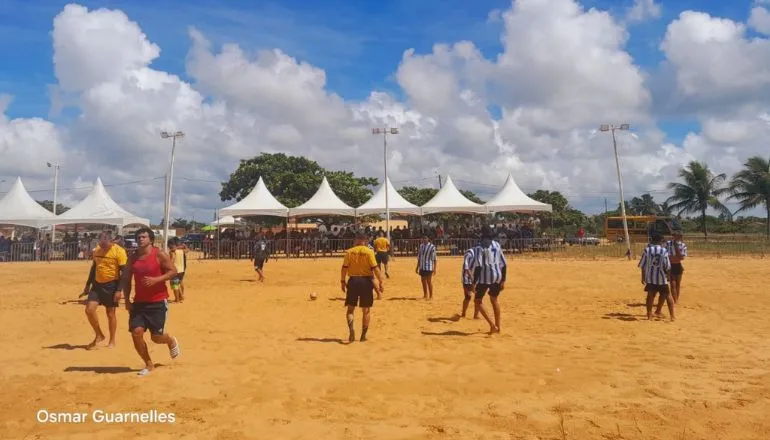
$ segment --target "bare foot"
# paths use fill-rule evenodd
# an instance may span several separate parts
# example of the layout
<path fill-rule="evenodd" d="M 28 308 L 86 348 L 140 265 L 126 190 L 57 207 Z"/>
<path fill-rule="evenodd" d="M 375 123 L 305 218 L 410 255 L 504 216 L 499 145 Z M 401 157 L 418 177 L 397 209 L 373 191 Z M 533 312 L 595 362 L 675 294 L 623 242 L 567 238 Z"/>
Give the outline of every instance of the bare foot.
<path fill-rule="evenodd" d="M 489 331 L 488 334 L 491 335 L 497 333 L 499 333 L 499 329 L 495 326 L 493 326 L 495 325 L 491 326 Z"/>
<path fill-rule="evenodd" d="M 91 343 L 86 346 L 86 350 L 90 350 L 95 348 L 97 344 L 98 344 L 104 341 L 106 337 L 102 336 L 97 336 Z"/>
<path fill-rule="evenodd" d="M 108 349 L 112 349 L 115 348 L 116 344 L 115 341 L 110 341 L 107 346 Z"/>

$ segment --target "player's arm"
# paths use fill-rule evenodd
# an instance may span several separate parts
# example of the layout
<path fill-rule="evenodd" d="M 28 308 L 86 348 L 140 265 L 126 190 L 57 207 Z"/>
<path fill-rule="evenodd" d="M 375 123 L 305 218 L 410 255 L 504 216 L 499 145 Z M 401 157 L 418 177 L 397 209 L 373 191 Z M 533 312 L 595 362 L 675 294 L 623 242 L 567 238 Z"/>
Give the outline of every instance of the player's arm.
<path fill-rule="evenodd" d="M 157 255 L 158 256 L 158 260 L 164 273 L 164 274 L 159 277 L 157 277 L 156 282 L 165 282 L 170 280 L 178 275 L 176 268 L 168 254 L 160 250 Z"/>
<path fill-rule="evenodd" d="M 344 257 L 343 262 L 340 273 L 340 278 L 341 288 L 343 292 L 346 292 L 346 286 L 347 278 L 349 263 L 349 255 L 347 252 Z"/>
<path fill-rule="evenodd" d="M 83 292 L 81 296 L 83 296 L 87 295 L 91 288 L 95 280 L 96 264 L 94 260 L 90 269 L 88 278 L 85 285 Z"/>
<path fill-rule="evenodd" d="M 130 310 L 131 306 L 132 277 L 132 266 L 130 263 L 134 258 L 133 256 L 129 260 L 129 264 L 127 264 L 122 272 L 121 277 L 121 288 L 124 294 L 126 309 Z"/>
<path fill-rule="evenodd" d="M 504 287 L 504 283 L 506 282 L 507 276 L 507 264 L 504 253 L 503 253 L 501 249 L 500 253 L 501 265 L 501 282 L 500 284 L 501 288 Z"/>
<path fill-rule="evenodd" d="M 374 274 L 378 282 L 377 286 L 377 290 L 378 296 L 382 293 L 383 289 L 383 281 L 382 274 L 378 267 L 374 252 L 370 251 L 367 254 L 368 263 L 372 269 L 373 274 Z"/>

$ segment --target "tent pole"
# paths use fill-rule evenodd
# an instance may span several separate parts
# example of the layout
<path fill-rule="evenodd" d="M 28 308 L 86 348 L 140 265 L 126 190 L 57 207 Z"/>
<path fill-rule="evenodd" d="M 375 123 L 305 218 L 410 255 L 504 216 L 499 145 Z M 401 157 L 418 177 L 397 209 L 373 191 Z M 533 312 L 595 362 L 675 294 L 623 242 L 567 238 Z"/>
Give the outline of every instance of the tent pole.
<path fill-rule="evenodd" d="M 218 261 L 221 257 L 221 253 L 220 234 L 220 221 L 219 212 L 217 209 L 216 214 L 217 221 L 216 219 L 217 243 L 217 259 Z"/>
<path fill-rule="evenodd" d="M 287 211 L 286 226 L 285 232 L 286 240 L 286 246 L 285 244 L 286 250 L 286 256 L 287 260 L 289 259 L 290 251 L 290 245 L 289 238 L 290 240 L 289 223 L 289 214 Z"/>

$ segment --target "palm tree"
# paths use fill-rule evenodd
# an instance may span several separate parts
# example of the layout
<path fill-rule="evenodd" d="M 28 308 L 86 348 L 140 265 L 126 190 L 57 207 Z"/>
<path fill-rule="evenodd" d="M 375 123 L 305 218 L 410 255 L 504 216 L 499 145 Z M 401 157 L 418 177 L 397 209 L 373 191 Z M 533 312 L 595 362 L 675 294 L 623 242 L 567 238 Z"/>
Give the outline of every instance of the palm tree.
<path fill-rule="evenodd" d="M 706 211 L 710 207 L 722 213 L 729 211 L 719 199 L 730 189 L 721 187 L 726 180 L 726 176 L 724 173 L 716 175 L 709 169 L 707 163 L 692 161 L 686 167 L 679 170 L 679 177 L 683 179 L 685 183 L 673 182 L 668 184 L 668 188 L 673 190 L 674 194 L 667 199 L 666 203 L 670 203 L 670 209 L 678 211 L 678 215 L 685 213 L 700 213 L 704 237 L 708 239 L 706 220 Z"/>
<path fill-rule="evenodd" d="M 729 198 L 738 201 L 740 208 L 736 213 L 743 211 L 748 210 L 764 205 L 767 217 L 766 222 L 766 233 L 770 237 L 770 161 L 758 156 L 753 156 L 747 160 L 744 165 L 744 169 L 735 174 L 731 180 L 729 188 L 731 194 Z"/>

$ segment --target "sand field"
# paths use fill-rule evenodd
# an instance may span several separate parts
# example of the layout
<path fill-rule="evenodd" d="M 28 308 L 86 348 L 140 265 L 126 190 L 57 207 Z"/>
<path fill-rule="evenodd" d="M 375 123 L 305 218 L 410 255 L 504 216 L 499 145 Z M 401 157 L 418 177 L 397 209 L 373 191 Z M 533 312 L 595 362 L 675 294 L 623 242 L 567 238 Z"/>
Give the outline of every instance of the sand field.
<path fill-rule="evenodd" d="M 163 365 L 146 378 L 135 375 L 142 363 L 134 351 L 127 328 L 127 311 L 118 310 L 118 347 L 87 351 L 82 348 L 93 336 L 77 298 L 87 275 L 88 263 L 0 264 L 0 366 L 0 438 L 5 439 L 389 439 L 688 439 L 770 439 L 770 293 L 767 288 L 768 262 L 762 259 L 688 260 L 677 322 L 645 321 L 642 288 L 634 261 L 559 261 L 508 258 L 513 271 L 501 297 L 503 333 L 488 337 L 483 320 L 457 320 L 462 294 L 459 284 L 460 257 L 440 260 L 434 301 L 423 301 L 412 258 L 393 261 L 384 299 L 376 303 L 368 343 L 342 344 L 346 331 L 342 294 L 338 289 L 340 259 L 270 261 L 266 266 L 267 283 L 257 283 L 249 261 L 189 261 L 186 303 L 171 305 L 166 329 L 179 338 L 183 356 L 172 362 L 165 346 L 151 345 L 153 360 Z M 175 423 L 39 423 L 35 415 L 43 408 L 51 412 L 143 412 L 152 410 L 175 414 Z M 318 292 L 319 300 L 310 302 L 309 293 Z M 106 331 L 106 318 L 100 309 L 100 322 Z"/>

